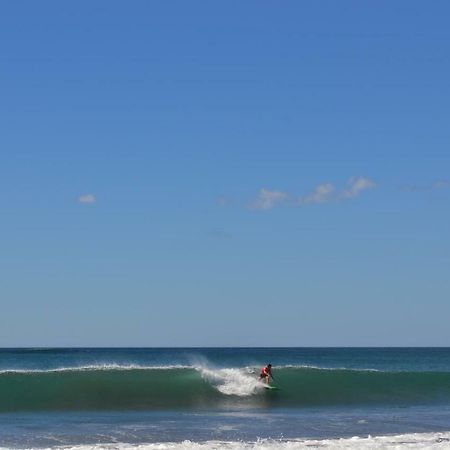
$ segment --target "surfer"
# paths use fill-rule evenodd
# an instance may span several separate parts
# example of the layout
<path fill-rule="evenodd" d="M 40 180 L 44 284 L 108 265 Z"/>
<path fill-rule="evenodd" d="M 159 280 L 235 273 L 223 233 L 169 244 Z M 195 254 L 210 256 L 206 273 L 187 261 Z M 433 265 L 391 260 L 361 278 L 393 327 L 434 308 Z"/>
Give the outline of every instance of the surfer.
<path fill-rule="evenodd" d="M 260 380 L 266 383 L 267 384 L 269 384 L 271 378 L 273 380 L 272 370 L 272 366 L 269 362 L 269 364 L 261 369 L 260 378 Z"/>

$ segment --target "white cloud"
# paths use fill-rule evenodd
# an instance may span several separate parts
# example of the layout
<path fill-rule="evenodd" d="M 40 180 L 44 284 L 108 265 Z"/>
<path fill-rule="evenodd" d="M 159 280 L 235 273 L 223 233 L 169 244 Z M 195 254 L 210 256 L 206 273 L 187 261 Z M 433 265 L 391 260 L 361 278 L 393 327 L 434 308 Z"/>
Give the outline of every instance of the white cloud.
<path fill-rule="evenodd" d="M 348 180 L 347 188 L 342 191 L 339 197 L 345 199 L 353 198 L 357 196 L 365 190 L 371 189 L 375 187 L 376 185 L 371 179 L 363 177 L 353 177 Z"/>
<path fill-rule="evenodd" d="M 376 185 L 371 179 L 363 177 L 353 177 L 348 180 L 346 188 L 338 191 L 332 183 L 326 183 L 318 185 L 311 194 L 304 196 L 298 198 L 298 205 L 327 203 L 334 201 L 354 198 L 358 196 L 362 191 L 374 188 Z"/>
<path fill-rule="evenodd" d="M 285 203 L 292 198 L 293 200 L 290 204 L 300 206 L 311 204 L 322 204 L 326 203 L 352 199 L 358 196 L 364 191 L 375 188 L 375 182 L 369 178 L 363 177 L 353 177 L 348 180 L 345 188 L 339 190 L 331 183 L 318 184 L 310 194 L 295 198 L 291 195 L 285 192 L 279 191 L 273 191 L 263 188 L 260 190 L 258 195 L 251 205 L 254 209 L 263 210 L 269 210 L 280 204 Z"/>
<path fill-rule="evenodd" d="M 78 197 L 78 202 L 82 204 L 92 204 L 96 202 L 96 198 L 94 194 L 88 193 L 90 194 L 85 194 Z"/>
<path fill-rule="evenodd" d="M 333 196 L 335 192 L 335 187 L 330 183 L 325 183 L 317 186 L 311 194 L 303 196 L 298 199 L 298 204 L 307 204 L 324 203 L 329 201 L 333 199 Z"/>
<path fill-rule="evenodd" d="M 251 204 L 254 209 L 264 210 L 268 210 L 272 208 L 281 203 L 285 202 L 288 198 L 288 194 L 284 192 L 280 191 L 273 191 L 263 188 L 259 192 L 257 199 Z"/>

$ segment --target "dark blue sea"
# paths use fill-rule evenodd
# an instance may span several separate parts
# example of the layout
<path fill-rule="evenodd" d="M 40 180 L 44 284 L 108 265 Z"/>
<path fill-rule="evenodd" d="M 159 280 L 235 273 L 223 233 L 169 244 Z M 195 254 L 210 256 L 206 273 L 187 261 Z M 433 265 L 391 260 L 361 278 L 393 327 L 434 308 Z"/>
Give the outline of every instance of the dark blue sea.
<path fill-rule="evenodd" d="M 450 448 L 450 348 L 115 348 L 88 348 L 66 349 L 0 349 L 0 448 L 176 449 L 181 448 L 218 449 L 253 448 L 257 449 L 338 448 Z M 274 382 L 279 390 L 267 390 L 258 378 L 260 369 L 268 363 L 273 365 Z"/>

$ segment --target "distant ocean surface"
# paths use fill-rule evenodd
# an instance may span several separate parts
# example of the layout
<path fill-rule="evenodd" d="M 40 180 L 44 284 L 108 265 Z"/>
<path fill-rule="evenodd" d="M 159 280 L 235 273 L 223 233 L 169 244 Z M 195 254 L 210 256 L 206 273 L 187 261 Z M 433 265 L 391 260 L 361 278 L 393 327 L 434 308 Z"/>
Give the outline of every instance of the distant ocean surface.
<path fill-rule="evenodd" d="M 179 449 L 213 449 L 382 448 L 450 448 L 450 348 L 137 348 L 97 349 L 93 348 L 59 349 L 37 348 L 33 349 L 0 349 L 0 448 Z M 270 362 L 273 366 L 273 373 L 280 390 L 268 392 L 258 380 L 260 368 Z"/>

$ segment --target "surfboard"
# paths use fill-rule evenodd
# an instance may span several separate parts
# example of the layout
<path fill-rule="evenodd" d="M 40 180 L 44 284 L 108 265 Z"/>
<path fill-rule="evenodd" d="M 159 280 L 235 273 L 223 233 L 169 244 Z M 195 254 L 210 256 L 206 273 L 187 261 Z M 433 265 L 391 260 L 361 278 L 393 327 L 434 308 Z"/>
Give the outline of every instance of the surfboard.
<path fill-rule="evenodd" d="M 269 390 L 280 390 L 280 388 L 278 386 L 274 385 L 268 385 L 263 387 L 266 389 Z"/>

